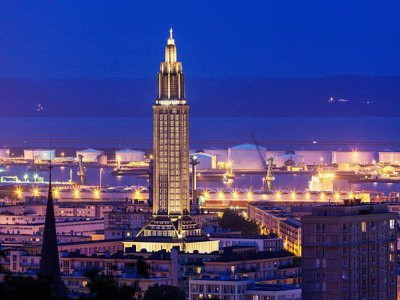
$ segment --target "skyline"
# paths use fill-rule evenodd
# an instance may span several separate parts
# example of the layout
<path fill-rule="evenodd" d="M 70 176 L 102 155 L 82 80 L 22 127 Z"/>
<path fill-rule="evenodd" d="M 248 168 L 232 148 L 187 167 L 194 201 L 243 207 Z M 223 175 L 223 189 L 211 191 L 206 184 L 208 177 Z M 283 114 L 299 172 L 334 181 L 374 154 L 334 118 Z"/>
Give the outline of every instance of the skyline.
<path fill-rule="evenodd" d="M 340 3 L 243 3 L 222 3 L 154 2 L 150 5 L 120 2 L 65 1 L 16 4 L 18 14 L 8 14 L 2 23 L 14 25 L 1 39 L 10 41 L 7 53 L 0 47 L 0 60 L 7 60 L 0 72 L 0 125 L 3 129 L 0 136 L 0 296 L 9 300 L 63 298 L 153 300 L 157 298 L 181 300 L 222 299 L 367 299 L 396 300 L 399 279 L 400 203 L 400 97 L 400 78 L 398 74 L 397 27 L 389 28 L 388 24 L 395 25 L 394 10 L 377 18 L 388 6 L 372 1 L 364 6 Z M 378 73 L 383 70 L 394 75 L 320 75 L 337 70 Z M 29 79 L 1 79 L 1 73 L 31 75 Z M 277 78 L 297 73 L 304 77 Z M 325 22 L 340 18 L 340 25 Z M 157 30 L 164 34 L 159 44 Z M 121 80 L 123 74 L 134 77 Z M 172 18 L 176 24 L 165 25 Z M 159 71 L 152 65 L 159 61 Z"/>
<path fill-rule="evenodd" d="M 311 1 L 305 4 L 292 1 L 282 3 L 258 2 L 250 6 L 243 6 L 233 3 L 208 1 L 201 7 L 185 2 L 170 3 L 168 7 L 156 1 L 152 5 L 117 2 L 80 2 L 73 6 L 66 2 L 49 2 L 33 3 L 24 1 L 17 3 L 5 3 L 0 13 L 3 23 L 0 27 L 0 37 L 4 46 L 0 50 L 0 78 L 68 79 L 103 78 L 135 79 L 152 77 L 162 52 L 157 46 L 163 41 L 165 28 L 174 27 L 177 39 L 183 43 L 179 54 L 187 63 L 184 70 L 191 78 L 204 77 L 219 78 L 240 77 L 259 78 L 316 77 L 334 75 L 380 75 L 391 76 L 400 75 L 400 22 L 396 16 L 400 4 L 393 1 L 382 3 L 375 1 L 362 1 L 322 3 Z M 163 9 L 152 10 L 157 5 Z"/>

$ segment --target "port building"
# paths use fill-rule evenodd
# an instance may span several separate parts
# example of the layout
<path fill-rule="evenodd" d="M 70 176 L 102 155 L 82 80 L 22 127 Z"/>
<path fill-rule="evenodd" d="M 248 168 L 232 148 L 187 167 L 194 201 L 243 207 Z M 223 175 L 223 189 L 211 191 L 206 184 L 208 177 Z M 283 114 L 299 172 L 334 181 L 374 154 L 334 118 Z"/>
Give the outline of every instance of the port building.
<path fill-rule="evenodd" d="M 95 163 L 99 162 L 100 156 L 104 155 L 104 152 L 102 151 L 90 148 L 90 149 L 81 150 L 76 152 L 76 159 L 78 160 L 80 155 L 81 157 L 82 155 L 82 161 L 86 163 Z"/>
<path fill-rule="evenodd" d="M 27 160 L 46 161 L 47 161 L 54 158 L 55 156 L 56 151 L 53 149 L 24 149 L 24 158 Z"/>
<path fill-rule="evenodd" d="M 210 154 L 204 153 L 194 153 L 190 155 L 193 156 L 197 156 L 198 165 L 196 166 L 197 170 L 207 170 L 216 169 L 217 165 L 216 158 L 216 156 Z"/>
<path fill-rule="evenodd" d="M 330 151 L 317 151 L 301 150 L 297 150 L 296 149 L 295 154 L 301 157 L 301 161 L 300 162 L 307 165 L 313 165 L 328 164 L 332 164 L 332 152 Z"/>
<path fill-rule="evenodd" d="M 384 152 L 378 152 L 378 159 L 380 163 L 383 163 L 395 165 L 400 165 L 400 152 L 382 151 Z"/>
<path fill-rule="evenodd" d="M 370 164 L 374 161 L 376 160 L 376 153 L 372 151 L 332 151 L 332 163 L 335 164 L 349 163 L 358 164 Z"/>
<path fill-rule="evenodd" d="M 7 160 L 10 156 L 10 150 L 5 148 L 1 148 L 3 149 L 0 149 L 0 160 Z"/>
<path fill-rule="evenodd" d="M 124 150 L 119 150 L 115 151 L 115 157 L 116 161 L 118 161 L 122 163 L 139 162 L 140 162 L 144 161 L 145 157 L 145 151 L 126 149 L 122 149 Z"/>
<path fill-rule="evenodd" d="M 263 158 L 267 157 L 266 156 L 266 148 L 259 146 L 257 150 L 257 145 L 251 144 L 242 144 L 240 145 L 234 146 L 228 149 L 228 159 L 232 162 L 232 166 L 233 170 L 252 170 L 256 171 L 264 169 L 263 163 L 260 157 L 260 153 Z"/>
<path fill-rule="evenodd" d="M 222 163 L 226 163 L 224 162 L 228 161 L 228 150 L 226 149 L 221 149 L 213 147 L 212 148 L 208 148 L 203 150 L 204 153 L 212 155 L 216 157 L 216 160 L 217 164 Z"/>

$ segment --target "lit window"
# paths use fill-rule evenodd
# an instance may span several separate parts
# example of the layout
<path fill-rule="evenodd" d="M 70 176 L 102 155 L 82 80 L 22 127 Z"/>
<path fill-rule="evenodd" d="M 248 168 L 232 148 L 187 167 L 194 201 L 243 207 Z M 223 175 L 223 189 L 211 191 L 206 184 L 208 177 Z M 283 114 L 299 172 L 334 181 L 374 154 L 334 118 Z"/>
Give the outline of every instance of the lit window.
<path fill-rule="evenodd" d="M 390 229 L 394 229 L 395 227 L 395 221 L 396 220 L 392 219 L 391 218 L 390 222 L 389 226 L 390 224 Z"/>
<path fill-rule="evenodd" d="M 361 224 L 361 228 L 362 232 L 366 232 L 366 222 L 362 222 Z"/>

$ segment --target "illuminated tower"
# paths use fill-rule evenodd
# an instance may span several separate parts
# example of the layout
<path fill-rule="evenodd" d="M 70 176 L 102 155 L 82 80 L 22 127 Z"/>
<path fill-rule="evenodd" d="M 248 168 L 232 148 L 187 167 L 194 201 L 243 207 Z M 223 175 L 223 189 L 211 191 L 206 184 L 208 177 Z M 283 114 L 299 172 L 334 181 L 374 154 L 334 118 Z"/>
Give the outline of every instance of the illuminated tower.
<path fill-rule="evenodd" d="M 185 94 L 185 83 L 181 63 L 177 61 L 177 50 L 172 34 L 172 29 L 170 29 L 170 33 L 165 50 L 165 62 L 161 63 L 158 75 L 158 96 L 153 107 L 153 147 L 155 164 L 154 165 L 154 173 L 153 186 L 154 190 L 153 203 L 153 215 L 187 215 L 190 210 L 189 189 L 189 144 L 188 121 L 189 107 L 186 103 Z"/>
<path fill-rule="evenodd" d="M 153 217 L 138 234 L 137 238 L 147 240 L 161 237 L 166 241 L 186 241 L 191 238 L 203 236 L 201 230 L 190 216 L 189 171 L 189 135 L 188 128 L 189 108 L 185 96 L 185 82 L 181 63 L 177 61 L 177 50 L 171 28 L 165 51 L 165 61 L 160 63 L 160 71 L 158 75 L 158 94 L 153 109 L 153 149 L 154 155 L 153 178 Z"/>

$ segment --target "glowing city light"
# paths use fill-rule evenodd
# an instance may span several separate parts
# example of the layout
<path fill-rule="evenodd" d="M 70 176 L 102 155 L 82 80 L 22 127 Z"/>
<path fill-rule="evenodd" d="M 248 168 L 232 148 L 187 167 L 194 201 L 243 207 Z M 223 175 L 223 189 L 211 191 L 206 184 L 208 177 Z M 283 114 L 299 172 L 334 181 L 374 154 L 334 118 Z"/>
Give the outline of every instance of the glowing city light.
<path fill-rule="evenodd" d="M 75 188 L 73 191 L 73 196 L 75 199 L 79 199 L 80 197 L 80 192 L 79 188 Z"/>
<path fill-rule="evenodd" d="M 252 191 L 248 191 L 247 194 L 247 199 L 249 200 L 253 199 L 253 195 Z"/>
<path fill-rule="evenodd" d="M 95 189 L 93 192 L 93 195 L 94 199 L 100 199 L 100 190 L 99 189 Z"/>
<path fill-rule="evenodd" d="M 221 191 L 220 190 L 217 194 L 217 198 L 220 199 L 224 199 L 224 193 Z"/>
<path fill-rule="evenodd" d="M 23 191 L 21 187 L 17 187 L 15 190 L 15 194 L 18 199 L 21 199 L 23 196 Z"/>
<path fill-rule="evenodd" d="M 320 192 L 320 199 L 321 201 L 325 201 L 326 197 L 326 195 L 323 191 L 321 194 Z"/>
<path fill-rule="evenodd" d="M 334 197 L 336 201 L 339 201 L 340 199 L 340 193 L 339 192 L 335 192 Z"/>
<path fill-rule="evenodd" d="M 24 181 L 28 181 L 29 176 L 26 172 L 23 176 Z"/>
<path fill-rule="evenodd" d="M 354 193 L 350 191 L 347 196 L 349 199 L 354 199 L 355 198 L 355 194 Z"/>
<path fill-rule="evenodd" d="M 305 198 L 307 201 L 310 200 L 311 196 L 310 192 L 306 192 L 305 194 Z"/>
<path fill-rule="evenodd" d="M 40 193 L 40 191 L 38 187 L 34 187 L 32 190 L 32 193 L 34 197 L 39 197 Z"/>
<path fill-rule="evenodd" d="M 234 199 L 238 199 L 238 192 L 237 191 L 233 191 L 232 194 L 232 198 Z"/>
<path fill-rule="evenodd" d="M 294 191 L 293 190 L 290 194 L 290 196 L 292 200 L 296 200 L 296 192 Z"/>
<path fill-rule="evenodd" d="M 210 194 L 209 193 L 206 189 L 203 193 L 204 200 L 205 198 L 206 200 L 209 199 Z"/>
<path fill-rule="evenodd" d="M 141 198 L 141 190 L 140 189 L 136 189 L 134 192 L 134 199 L 140 200 Z"/>
<path fill-rule="evenodd" d="M 59 198 L 60 196 L 60 191 L 57 189 L 53 189 L 52 193 L 53 191 L 53 195 L 55 198 Z"/>
<path fill-rule="evenodd" d="M 282 194 L 280 191 L 276 191 L 275 196 L 277 200 L 281 200 Z"/>

